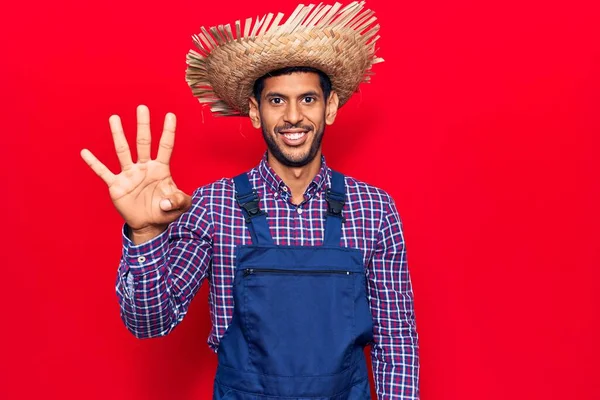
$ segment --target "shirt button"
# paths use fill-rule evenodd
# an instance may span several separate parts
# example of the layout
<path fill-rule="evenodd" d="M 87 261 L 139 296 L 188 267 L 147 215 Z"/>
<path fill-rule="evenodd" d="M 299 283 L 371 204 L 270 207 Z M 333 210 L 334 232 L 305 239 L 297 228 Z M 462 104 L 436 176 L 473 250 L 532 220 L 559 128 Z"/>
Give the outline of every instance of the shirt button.
<path fill-rule="evenodd" d="M 146 260 L 147 259 L 143 256 L 139 256 L 141 257 L 137 257 L 139 258 L 137 259 L 139 263 L 144 263 Z"/>
<path fill-rule="evenodd" d="M 276 191 L 274 194 L 275 199 L 276 198 L 278 197 L 278 193 Z"/>
<path fill-rule="evenodd" d="M 297 208 L 297 212 L 298 214 L 302 214 L 303 210 L 301 208 Z"/>
<path fill-rule="evenodd" d="M 284 185 L 283 190 L 284 192 L 288 192 L 288 188 L 285 186 Z"/>

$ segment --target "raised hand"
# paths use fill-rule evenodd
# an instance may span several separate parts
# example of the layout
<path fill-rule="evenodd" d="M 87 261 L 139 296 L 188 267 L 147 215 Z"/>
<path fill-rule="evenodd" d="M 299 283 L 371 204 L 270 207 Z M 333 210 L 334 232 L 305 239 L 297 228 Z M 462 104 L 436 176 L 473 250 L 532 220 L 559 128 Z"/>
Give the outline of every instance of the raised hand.
<path fill-rule="evenodd" d="M 114 115 L 109 118 L 109 122 L 117 155 L 122 170 L 118 175 L 114 174 L 87 149 L 81 151 L 82 158 L 99 177 L 108 185 L 110 196 L 116 208 L 130 228 L 134 243 L 139 244 L 159 235 L 174 221 L 191 206 L 191 197 L 177 188 L 171 176 L 169 164 L 174 144 L 176 118 L 174 114 L 168 113 L 165 118 L 163 132 L 160 139 L 156 160 L 151 159 L 151 138 L 149 109 L 141 104 L 137 109 L 137 147 L 138 161 L 133 163 L 128 143 L 124 134 L 120 118 Z"/>

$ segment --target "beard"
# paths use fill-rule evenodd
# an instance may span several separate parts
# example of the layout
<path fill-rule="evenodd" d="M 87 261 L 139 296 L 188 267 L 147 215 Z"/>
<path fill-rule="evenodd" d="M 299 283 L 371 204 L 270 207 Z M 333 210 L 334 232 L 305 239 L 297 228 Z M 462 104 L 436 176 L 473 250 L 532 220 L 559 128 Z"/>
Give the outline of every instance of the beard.
<path fill-rule="evenodd" d="M 325 126 L 315 132 L 313 140 L 307 152 L 297 157 L 292 157 L 284 152 L 284 151 L 280 145 L 278 145 L 273 135 L 269 133 L 264 125 L 262 125 L 262 133 L 268 149 L 271 154 L 282 164 L 288 167 L 302 167 L 308 164 L 315 159 L 320 150 L 325 128 Z M 296 128 L 299 128 L 307 131 L 307 135 L 314 131 L 311 126 L 299 124 L 294 125 L 290 124 L 274 127 L 274 135 L 279 135 L 281 130 Z"/>

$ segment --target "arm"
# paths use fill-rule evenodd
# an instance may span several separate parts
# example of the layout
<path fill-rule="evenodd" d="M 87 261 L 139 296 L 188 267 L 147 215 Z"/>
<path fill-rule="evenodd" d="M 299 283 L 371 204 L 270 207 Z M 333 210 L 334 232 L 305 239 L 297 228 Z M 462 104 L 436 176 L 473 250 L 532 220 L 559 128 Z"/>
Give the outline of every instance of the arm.
<path fill-rule="evenodd" d="M 376 250 L 369 266 L 367 277 L 370 303 L 374 322 L 374 343 L 371 350 L 373 371 L 376 385 L 378 400 L 389 399 L 415 400 L 419 398 L 419 366 L 418 343 L 414 314 L 412 289 L 408 267 L 401 220 L 394 203 L 390 196 L 381 228 Z"/>
<path fill-rule="evenodd" d="M 133 162 L 129 146 L 119 117 L 115 115 L 108 118 L 117 155 L 122 170 L 116 176 L 87 149 L 81 151 L 82 158 L 97 175 L 107 184 L 112 202 L 125 221 L 123 254 L 116 283 L 117 294 L 121 308 L 121 316 L 129 330 L 140 338 L 145 338 L 166 335 L 182 320 L 187 311 L 189 304 L 207 273 L 211 252 L 211 225 L 207 217 L 207 208 L 203 206 L 201 196 L 197 196 L 191 210 L 191 198 L 177 187 L 172 178 L 169 165 L 174 145 L 176 118 L 171 112 L 166 115 L 156 158 L 151 160 L 151 138 L 149 109 L 141 104 L 137 109 L 137 163 Z"/>
<path fill-rule="evenodd" d="M 125 225 L 123 235 L 123 253 L 117 274 L 116 289 L 122 319 L 129 331 L 139 338 L 147 338 L 163 336 L 172 331 L 182 320 L 186 314 L 190 303 L 207 275 L 212 254 L 212 224 L 208 216 L 208 212 L 201 197 L 194 194 L 192 208 L 175 222 L 171 223 L 167 230 L 153 239 L 140 245 L 135 245 L 128 237 L 129 227 Z"/>

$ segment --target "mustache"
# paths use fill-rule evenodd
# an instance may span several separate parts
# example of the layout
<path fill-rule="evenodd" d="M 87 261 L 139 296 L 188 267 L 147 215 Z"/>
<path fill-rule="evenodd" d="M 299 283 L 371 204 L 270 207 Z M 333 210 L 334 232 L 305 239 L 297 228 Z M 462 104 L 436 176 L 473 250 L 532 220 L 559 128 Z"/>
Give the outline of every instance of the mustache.
<path fill-rule="evenodd" d="M 308 132 L 313 130 L 312 126 L 300 124 L 284 124 L 286 125 L 274 127 L 274 131 L 275 133 L 279 133 L 284 130 L 295 129 L 300 129 L 304 130 Z"/>

